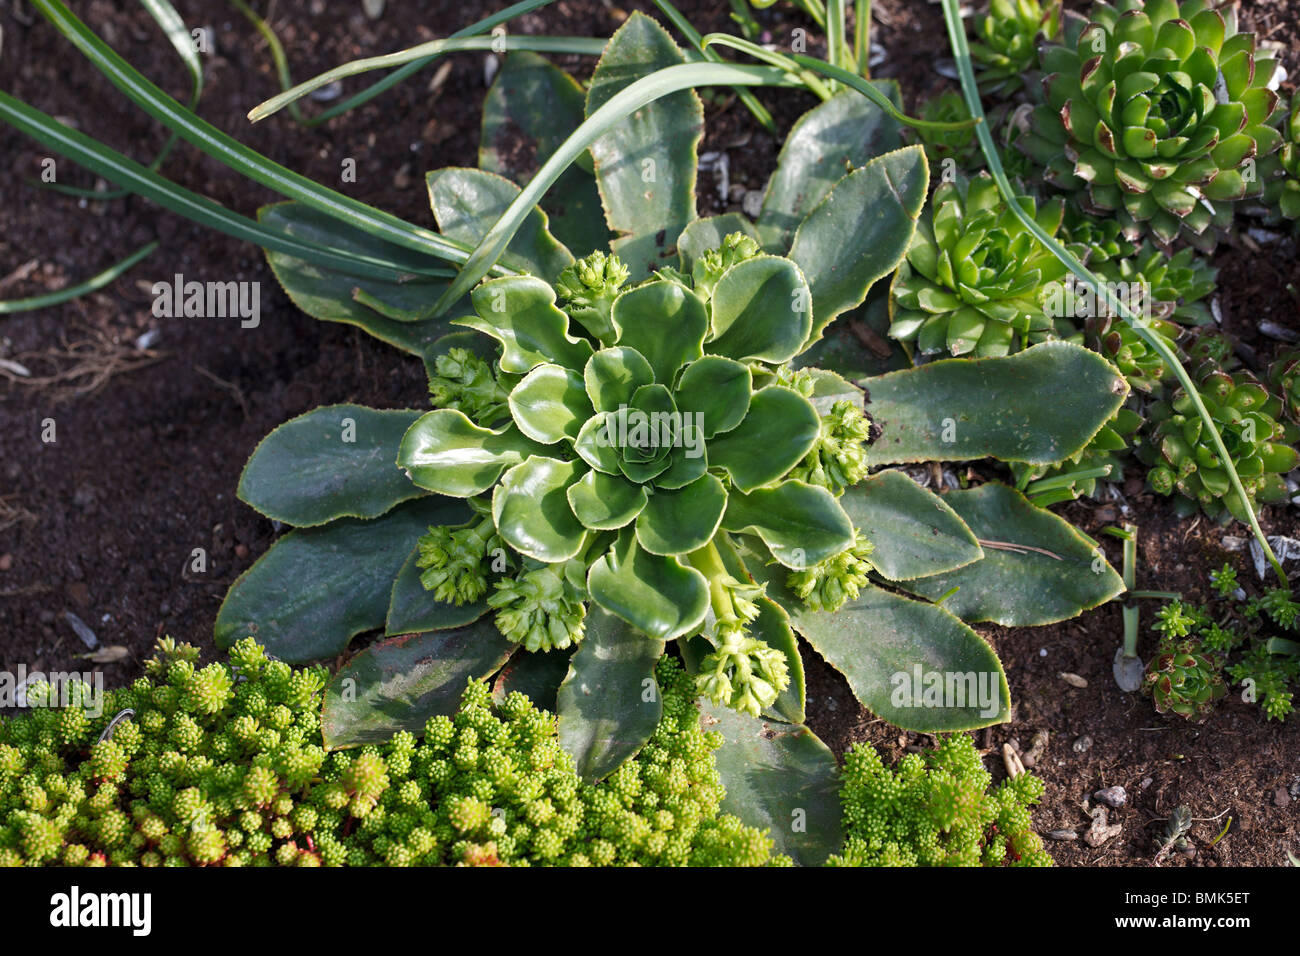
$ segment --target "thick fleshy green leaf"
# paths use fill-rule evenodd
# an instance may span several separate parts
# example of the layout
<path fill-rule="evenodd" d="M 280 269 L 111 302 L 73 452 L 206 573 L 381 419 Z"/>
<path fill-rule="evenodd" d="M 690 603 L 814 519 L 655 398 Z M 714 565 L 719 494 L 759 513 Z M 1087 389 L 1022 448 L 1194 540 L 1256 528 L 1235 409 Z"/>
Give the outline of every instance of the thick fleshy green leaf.
<path fill-rule="evenodd" d="M 512 422 L 496 430 L 479 427 L 458 410 L 439 409 L 424 414 L 408 429 L 399 446 L 397 464 L 418 487 L 456 497 L 472 497 L 491 488 L 505 469 L 521 462 L 531 454 L 546 454 L 548 448 L 525 437 Z"/>
<path fill-rule="evenodd" d="M 575 648 L 555 649 L 545 652 L 530 652 L 516 645 L 517 649 L 506 663 L 493 681 L 493 698 L 499 705 L 510 693 L 519 692 L 528 697 L 537 708 L 554 713 L 556 709 L 558 690 L 568 671 Z"/>
<path fill-rule="evenodd" d="M 768 830 L 777 852 L 785 853 L 804 866 L 820 866 L 830 854 L 840 851 L 843 842 L 838 771 L 833 753 L 806 726 L 756 718 L 701 701 L 703 728 L 720 731 L 726 741 L 715 754 L 719 775 L 726 792 L 721 808 L 750 826 Z"/>
<path fill-rule="evenodd" d="M 803 114 L 786 138 L 778 158 L 777 168 L 768 185 L 757 228 L 763 249 L 781 255 L 788 249 L 795 230 L 813 208 L 817 206 L 848 169 L 860 167 L 875 157 L 903 146 L 900 123 L 856 91 L 844 91 Z M 897 82 L 887 81 L 875 83 L 901 109 L 901 95 Z"/>
<path fill-rule="evenodd" d="M 648 553 L 660 555 L 683 555 L 702 547 L 713 538 L 726 508 L 727 493 L 720 481 L 712 475 L 705 474 L 678 490 L 657 489 L 637 518 L 635 529 L 638 542 Z"/>
<path fill-rule="evenodd" d="M 393 585 L 415 541 L 429 526 L 445 523 L 449 504 L 444 498 L 428 497 L 399 505 L 381 517 L 368 521 L 344 517 L 321 527 L 293 531 L 279 538 L 230 588 L 217 615 L 213 633 L 218 647 L 227 648 L 246 636 L 252 636 L 278 659 L 297 664 L 338 655 L 356 634 L 384 627 Z"/>
<path fill-rule="evenodd" d="M 259 443 L 242 472 L 236 494 L 243 501 L 270 518 L 297 527 L 316 526 L 340 517 L 372 518 L 383 514 L 399 503 L 424 494 L 393 464 L 403 435 L 421 413 L 409 410 L 385 411 L 350 404 L 320 407 L 278 426 Z"/>
<path fill-rule="evenodd" d="M 520 553 L 544 562 L 553 563 L 570 559 L 577 555 L 585 542 L 585 531 L 568 504 L 567 489 L 583 474 L 584 466 L 578 462 L 566 462 L 546 457 L 532 456 L 505 472 L 492 494 L 492 512 L 499 533 L 505 542 Z"/>
<path fill-rule="evenodd" d="M 733 359 L 708 354 L 686 367 L 673 394 L 679 412 L 702 415 L 702 435 L 706 440 L 735 428 L 748 413 L 752 391 L 752 374 L 748 366 Z"/>
<path fill-rule="evenodd" d="M 484 102 L 478 166 L 524 185 L 584 119 L 585 93 L 573 78 L 533 51 L 509 52 Z M 577 257 L 608 247 L 609 237 L 594 177 L 589 171 L 576 164 L 570 166 L 547 192 L 540 204 L 549 214 L 551 232 Z"/>
<path fill-rule="evenodd" d="M 353 325 L 387 343 L 422 358 L 437 339 L 449 332 L 449 323 L 442 318 L 413 321 L 394 318 L 358 300 L 358 292 L 361 299 L 376 305 L 387 303 L 387 313 L 410 316 L 425 308 L 432 314 L 432 307 L 448 283 L 435 280 L 418 280 L 401 284 L 365 279 L 330 270 L 280 252 L 266 250 L 267 259 L 276 278 L 297 308 L 317 319 Z M 262 207 L 258 212 L 259 223 L 302 239 L 390 261 L 427 267 L 441 263 L 361 233 L 314 209 L 297 202 L 286 202 Z"/>
<path fill-rule="evenodd" d="M 457 630 L 392 637 L 379 641 L 362 651 L 335 674 L 325 691 L 320 726 L 326 750 L 386 742 L 397 732 L 404 730 L 420 736 L 429 717 L 454 715 L 469 679 L 483 679 L 499 669 L 515 646 L 500 635 L 490 619 Z"/>
<path fill-rule="evenodd" d="M 471 246 L 477 245 L 518 195 L 519 187 L 509 180 L 490 172 L 462 167 L 446 167 L 427 174 L 426 181 L 431 207 L 442 234 Z M 542 210 L 535 208 L 528 214 L 499 261 L 510 269 L 538 276 L 552 283 L 563 269 L 574 262 L 574 256 L 548 231 L 548 218 Z"/>
<path fill-rule="evenodd" d="M 620 406 L 629 404 L 638 389 L 654 382 L 654 372 L 646 358 L 633 348 L 620 346 L 597 351 L 588 362 L 584 370 L 584 384 L 589 399 L 596 410 L 603 412 L 616 411 Z"/>
<path fill-rule="evenodd" d="M 648 361 L 654 373 L 656 382 L 671 387 L 674 375 L 682 365 L 701 357 L 703 353 L 702 345 L 708 328 L 708 315 L 705 305 L 696 295 L 674 282 L 660 280 L 645 284 L 622 294 L 614 302 L 611 317 L 618 334 L 618 345 L 635 349 Z"/>
<path fill-rule="evenodd" d="M 797 229 L 788 256 L 801 267 L 812 291 L 812 328 L 809 345 L 836 316 L 861 304 L 874 283 L 897 268 L 910 245 L 928 189 L 928 164 L 921 146 L 911 146 L 882 155 L 842 178 Z"/>
<path fill-rule="evenodd" d="M 719 248 L 727 235 L 739 232 L 756 239 L 758 235 L 751 220 L 741 213 L 733 212 L 694 220 L 689 223 L 678 239 L 677 248 L 681 271 L 690 276 L 696 262 L 707 252 Z"/>
<path fill-rule="evenodd" d="M 922 488 L 901 471 L 885 470 L 845 490 L 839 501 L 855 527 L 867 537 L 874 547 L 869 559 L 873 567 L 885 578 L 896 581 L 924 577 L 968 565 L 984 556 L 976 537 L 962 519 L 942 498 Z"/>
<path fill-rule="evenodd" d="M 584 527 L 593 530 L 616 530 L 632 522 L 644 508 L 648 499 L 645 487 L 629 481 L 621 476 L 610 475 L 593 469 L 567 489 L 567 499 L 575 515 Z"/>
<path fill-rule="evenodd" d="M 709 352 L 745 361 L 761 361 L 773 364 L 784 364 L 800 351 L 812 328 L 811 296 L 807 282 L 797 265 L 788 259 L 771 256 L 757 256 L 735 264 L 722 275 L 713 289 L 711 325 L 713 338 L 709 343 Z"/>
<path fill-rule="evenodd" d="M 905 589 L 934 600 L 954 588 L 960 588 L 943 602 L 946 609 L 966 621 L 987 621 L 1009 626 L 1037 626 L 1072 618 L 1124 592 L 1124 582 L 1091 542 L 1065 520 L 1033 504 L 1013 488 L 994 482 L 972 489 L 947 493 L 943 497 L 985 543 L 983 559 L 962 568 L 904 583 Z"/>
<path fill-rule="evenodd" d="M 412 550 L 393 584 L 385 626 L 385 634 L 392 635 L 445 630 L 462 627 L 474 622 L 486 613 L 487 607 L 485 600 L 458 606 L 437 600 L 432 592 L 424 588 L 420 579 L 421 571 L 417 564 L 419 547 Z M 469 517 L 469 509 L 463 508 L 461 522 Z"/>
<path fill-rule="evenodd" d="M 738 489 L 747 492 L 781 478 L 803 458 L 813 446 L 820 433 L 820 417 L 810 403 L 796 392 L 782 386 L 770 386 L 752 394 L 746 417 L 739 425 L 708 443 L 709 466 L 725 468 Z"/>
<path fill-rule="evenodd" d="M 568 673 L 558 691 L 556 705 L 560 745 L 573 757 L 578 775 L 590 784 L 608 775 L 639 751 L 654 733 L 663 709 L 654 675 L 655 666 L 664 650 L 664 641 L 642 634 L 622 620 L 596 607 L 587 615 L 585 636 L 571 659 Z"/>
<path fill-rule="evenodd" d="M 528 437 L 544 444 L 554 444 L 564 439 L 575 440 L 583 426 L 593 414 L 593 408 L 587 397 L 581 372 L 555 365 L 545 364 L 535 368 L 511 391 L 508 401 L 512 418 L 521 431 Z"/>
<path fill-rule="evenodd" d="M 580 371 L 592 354 L 592 347 L 584 340 L 571 337 L 568 333 L 569 321 L 567 316 L 555 306 L 555 294 L 550 285 L 538 278 L 529 276 L 512 276 L 484 282 L 472 292 L 471 297 L 477 315 L 454 320 L 452 324 L 473 328 L 497 339 L 504 347 L 500 363 L 502 370 L 514 374 L 525 374 L 538 365 L 549 362 Z"/>
<path fill-rule="evenodd" d="M 825 660 L 845 677 L 858 699 L 878 716 L 903 729 L 930 733 L 967 730 L 1005 721 L 1010 713 L 1009 693 L 1003 669 L 993 649 L 967 625 L 941 607 L 903 597 L 867 584 L 856 598 L 834 612 L 811 612 L 790 594 L 769 584 L 768 593 L 789 611 L 793 626 Z"/>
<path fill-rule="evenodd" d="M 624 529 L 614 547 L 591 566 L 588 575 L 588 592 L 597 604 L 652 637 L 669 640 L 691 633 L 701 626 L 709 607 L 708 585 L 705 577 L 693 568 L 683 566 L 676 558 L 651 555 L 640 547 L 630 529 Z"/>
<path fill-rule="evenodd" d="M 608 226 L 619 236 L 611 246 L 637 280 L 668 264 L 681 231 L 695 216 L 696 148 L 702 134 L 703 112 L 698 96 L 690 89 L 660 98 L 638 110 L 595 141 L 590 147 Z M 686 61 L 663 27 L 640 12 L 634 12 L 611 38 L 593 74 L 585 109 L 588 117 L 629 84 L 660 69 Z"/>
<path fill-rule="evenodd" d="M 1077 454 L 1116 412 L 1129 391 L 1126 381 L 1099 354 L 1077 345 L 1058 341 L 1039 344 L 1009 357 L 941 360 L 861 381 L 868 394 L 867 411 L 884 432 L 867 450 L 872 465 L 906 462 L 965 460 L 986 457 L 1038 464 L 1056 463 Z"/>
<path fill-rule="evenodd" d="M 756 534 L 768 547 L 779 562 L 789 568 L 804 569 L 842 552 L 853 543 L 853 526 L 837 500 L 824 488 L 797 481 L 788 481 L 771 488 L 760 488 L 749 494 L 731 491 L 722 526 L 727 532 Z"/>

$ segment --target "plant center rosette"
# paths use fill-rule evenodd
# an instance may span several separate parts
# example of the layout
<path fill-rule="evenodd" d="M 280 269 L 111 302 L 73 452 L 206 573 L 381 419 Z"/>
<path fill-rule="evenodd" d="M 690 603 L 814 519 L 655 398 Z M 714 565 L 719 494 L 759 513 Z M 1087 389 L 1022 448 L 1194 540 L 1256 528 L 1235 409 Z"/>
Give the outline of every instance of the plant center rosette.
<path fill-rule="evenodd" d="M 697 263 L 693 278 L 669 270 L 623 291 L 626 272 L 615 258 L 596 253 L 572 267 L 557 282 L 567 313 L 549 284 L 531 276 L 515 276 L 485 281 L 471 296 L 476 314 L 456 322 L 494 338 L 501 349 L 495 365 L 461 350 L 437 366 L 465 388 L 435 379 L 432 391 L 452 404 L 421 416 L 404 437 L 398 462 L 422 489 L 469 499 L 477 517 L 461 528 L 434 528 L 421 540 L 422 581 L 442 600 L 457 604 L 486 598 L 501 634 L 535 652 L 562 649 L 580 641 L 589 600 L 657 641 L 704 635 L 714 647 L 699 667 L 700 689 L 710 699 L 756 715 L 789 684 L 786 655 L 750 633 L 764 588 L 737 573 L 728 533 L 756 534 L 802 592 L 851 597 L 866 546 L 835 496 L 866 475 L 868 424 L 860 403 L 839 398 L 818 410 L 813 375 L 788 365 L 807 346 L 812 328 L 809 287 L 798 266 L 786 258 L 758 254 L 755 242 L 737 234 Z"/>

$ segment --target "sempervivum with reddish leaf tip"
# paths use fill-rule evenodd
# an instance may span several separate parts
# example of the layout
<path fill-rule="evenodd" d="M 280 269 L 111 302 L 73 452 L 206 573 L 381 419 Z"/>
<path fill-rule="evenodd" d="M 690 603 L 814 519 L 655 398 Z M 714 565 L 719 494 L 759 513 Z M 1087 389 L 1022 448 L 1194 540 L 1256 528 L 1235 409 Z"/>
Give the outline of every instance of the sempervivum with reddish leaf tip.
<path fill-rule="evenodd" d="M 1066 25 L 1063 43 L 1040 50 L 1046 103 L 1036 109 L 1029 133 L 1019 139 L 1024 150 L 1046 167 L 1046 179 L 1067 191 L 1083 193 L 1093 211 L 1116 214 L 1131 238 L 1147 234 L 1165 246 L 1180 237 L 1203 249 L 1214 248 L 1218 231 L 1230 224 L 1234 201 L 1258 194 L 1262 186 L 1255 163 L 1278 149 L 1282 136 L 1268 123 L 1278 106 L 1278 95 L 1267 87 L 1276 67 L 1273 58 L 1257 48 L 1255 34 L 1238 32 L 1235 7 L 1198 0 L 1123 0 L 1116 4 L 1095 2 L 1086 22 L 1074 16 Z"/>

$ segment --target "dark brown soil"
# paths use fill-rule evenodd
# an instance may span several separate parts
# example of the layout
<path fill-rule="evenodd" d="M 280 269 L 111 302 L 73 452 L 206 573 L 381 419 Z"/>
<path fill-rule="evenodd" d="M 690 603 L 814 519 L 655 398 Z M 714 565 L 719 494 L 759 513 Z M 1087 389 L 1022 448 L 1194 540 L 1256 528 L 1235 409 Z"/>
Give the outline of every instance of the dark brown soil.
<path fill-rule="evenodd" d="M 63 306 L 0 321 L 0 357 L 25 364 L 44 385 L 0 380 L 0 667 L 38 669 L 79 667 L 85 648 L 63 615 L 71 611 L 94 629 L 101 644 L 127 648 L 126 660 L 101 666 L 111 684 L 131 679 L 156 636 L 166 633 L 210 649 L 213 620 L 227 585 L 269 546 L 276 531 L 232 495 L 242 464 L 259 439 L 278 424 L 319 404 L 353 401 L 381 407 L 419 406 L 425 399 L 420 364 L 348 327 L 316 322 L 297 311 L 280 291 L 258 250 L 164 213 L 139 198 L 90 204 L 23 185 L 39 175 L 45 151 L 7 127 L 0 127 L 4 219 L 0 234 L 0 299 L 39 294 L 86 278 L 153 237 L 163 241 L 155 256 L 102 291 Z M 1203 725 L 1162 719 L 1143 697 L 1119 693 L 1109 673 L 1121 632 L 1119 608 L 1110 605 L 1063 625 L 1034 629 L 982 628 L 1003 659 L 1016 707 L 1012 722 L 975 735 L 996 769 L 1002 744 L 1014 738 L 1026 749 L 1039 729 L 1052 735 L 1036 770 L 1048 783 L 1039 830 L 1086 826 L 1079 803 L 1099 787 L 1120 783 L 1132 799 L 1114 818 L 1124 833 L 1099 848 L 1054 842 L 1050 848 L 1062 864 L 1148 865 L 1159 820 L 1180 802 L 1193 807 L 1196 843 L 1204 848 L 1232 816 L 1230 833 L 1190 862 L 1205 865 L 1278 865 L 1300 848 L 1297 803 L 1287 792 L 1300 772 L 1300 722 L 1265 724 L 1257 709 L 1230 697 Z M 434 92 L 423 74 L 361 109 L 314 130 L 301 130 L 284 114 L 250 127 L 244 113 L 278 89 L 266 45 L 232 7 L 218 0 L 179 3 L 187 24 L 214 28 L 201 115 L 280 163 L 414 222 L 431 225 L 421 173 L 443 165 L 474 165 L 484 84 L 482 55 L 460 56 Z M 0 1 L 0 87 L 141 160 L 153 156 L 165 137 L 28 8 Z M 477 4 L 407 1 L 371 23 L 356 4 L 280 1 L 270 15 L 298 79 L 343 62 L 445 34 L 480 17 Z M 1267 359 L 1277 347 L 1253 331 L 1261 318 L 1299 329 L 1295 245 L 1275 242 L 1259 251 L 1228 248 L 1218 255 L 1224 324 Z M 1222 528 L 1174 519 L 1164 500 L 1131 498 L 1142 535 L 1139 587 L 1197 594 L 1208 570 L 1230 559 L 1253 587 L 1258 584 L 1241 555 L 1221 552 Z M 875 75 L 899 77 L 909 105 L 948 82 L 932 70 L 946 48 L 939 7 L 914 0 L 880 0 L 874 38 L 889 54 Z M 839 677 L 807 651 L 810 724 L 837 752 L 868 739 L 893 756 L 924 740 L 888 727 L 862 710 Z M 155 319 L 150 311 L 152 284 L 180 273 L 191 279 L 261 282 L 262 324 L 244 331 L 235 320 Z M 180 98 L 187 79 L 172 50 L 140 7 L 93 0 L 75 10 L 129 60 Z M 732 183 L 762 189 L 780 146 L 727 94 L 708 97 L 705 150 L 729 150 Z M 182 145 L 162 168 L 167 176 L 248 216 L 273 197 Z M 633 7 L 653 12 L 652 4 L 565 0 L 512 24 L 512 32 L 608 36 Z M 1245 5 L 1246 23 L 1286 45 L 1287 70 L 1300 75 L 1297 0 Z M 683 2 L 680 8 L 701 31 L 727 28 L 726 4 Z M 761 94 L 783 131 L 814 101 L 805 96 Z M 772 9 L 755 14 L 777 43 L 803 22 Z M 1063 509 L 1090 534 L 1115 519 L 1086 503 Z M 706 173 L 699 184 L 701 214 L 729 208 Z M 1296 513 L 1269 510 L 1263 518 L 1269 532 L 1297 533 Z M 93 177 L 60 161 L 59 182 L 94 186 Z M 340 163 L 356 158 L 358 183 L 340 184 Z M 1147 653 L 1154 603 L 1146 602 L 1141 650 Z M 593 62 L 560 57 L 561 65 L 585 76 Z M 190 571 L 194 548 L 207 551 L 206 572 Z M 134 347 L 138 335 L 158 332 L 149 354 Z M 1089 686 L 1076 690 L 1057 675 L 1080 674 Z M 46 419 L 54 420 L 57 442 L 41 441 Z M 1071 747 L 1084 734 L 1094 742 L 1081 754 Z"/>

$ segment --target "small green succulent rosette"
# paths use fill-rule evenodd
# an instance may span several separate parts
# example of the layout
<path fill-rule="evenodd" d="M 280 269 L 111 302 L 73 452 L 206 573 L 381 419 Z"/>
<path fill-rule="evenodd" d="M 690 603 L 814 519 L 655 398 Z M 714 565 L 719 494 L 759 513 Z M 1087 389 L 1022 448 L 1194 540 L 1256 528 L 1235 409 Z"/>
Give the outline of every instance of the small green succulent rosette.
<path fill-rule="evenodd" d="M 1294 97 L 1289 113 L 1284 114 L 1280 124 L 1283 141 L 1278 151 L 1262 160 L 1259 165 L 1259 174 L 1264 184 L 1262 199 L 1266 219 L 1271 222 L 1284 220 L 1300 221 L 1300 97 Z"/>
<path fill-rule="evenodd" d="M 1054 38 L 1060 25 L 1061 0 L 1049 0 L 1045 5 L 1036 0 L 990 0 L 988 12 L 975 16 L 973 38 L 970 43 L 971 57 L 976 66 L 978 87 L 983 95 L 1010 96 L 1023 88 L 1026 76 L 1036 68 L 1040 34 L 1049 39 Z"/>
<path fill-rule="evenodd" d="M 1087 20 L 1068 16 L 1062 42 L 1040 50 L 1045 102 L 1034 111 L 1029 133 L 1018 142 L 1044 168 L 1046 181 L 1078 196 L 1092 211 L 1117 215 L 1131 239 L 1146 235 L 1166 246 L 1180 237 L 1203 250 L 1211 250 L 1232 218 L 1234 201 L 1258 194 L 1263 186 L 1256 165 L 1280 146 L 1282 137 L 1270 123 L 1280 98 L 1269 86 L 1277 65 L 1271 55 L 1259 49 L 1254 34 L 1238 32 L 1234 5 L 1215 5 L 1205 0 L 1122 0 L 1118 3 L 1094 2 Z"/>
<path fill-rule="evenodd" d="M 1287 495 L 1284 475 L 1300 463 L 1300 457 L 1294 447 L 1300 428 L 1280 421 L 1281 401 L 1246 372 L 1229 373 L 1213 361 L 1205 361 L 1194 375 L 1200 397 L 1214 420 L 1253 508 L 1258 502 L 1273 503 L 1284 501 Z M 1150 438 L 1139 450 L 1139 456 L 1152 467 L 1147 478 L 1152 489 L 1163 495 L 1176 494 L 1183 510 L 1189 512 L 1198 506 L 1210 517 L 1224 522 L 1231 518 L 1246 521 L 1248 517 L 1230 483 L 1228 473 L 1189 396 L 1179 388 L 1168 401 L 1153 402 L 1147 414 L 1153 427 Z"/>
<path fill-rule="evenodd" d="M 1064 276 L 1067 268 L 1028 231 L 1002 201 L 996 183 L 987 173 L 942 184 L 932 197 L 929 213 L 922 217 L 904 263 L 895 274 L 890 295 L 890 335 L 924 354 L 974 355 L 979 357 L 1004 356 L 1045 340 L 1078 338 L 1077 330 L 1068 318 L 1050 315 L 1043 306 L 1050 287 Z M 1064 203 L 1058 198 L 1039 207 L 1031 196 L 1020 196 L 1018 202 L 1050 236 L 1062 225 Z"/>
<path fill-rule="evenodd" d="M 1151 693 L 1157 711 L 1162 714 L 1173 714 L 1189 719 L 1202 719 L 1211 712 L 1214 702 L 1227 694 L 1227 687 L 1220 673 L 1220 668 L 1194 641 L 1177 641 L 1167 636 L 1162 638 L 1158 653 L 1149 665 L 1143 686 Z"/>
<path fill-rule="evenodd" d="M 716 538 L 725 531 L 755 534 L 790 572 L 819 576 L 818 568 L 863 545 L 835 495 L 865 476 L 868 423 L 859 406 L 838 401 L 823 414 L 813 404 L 808 373 L 792 371 L 787 364 L 806 347 L 812 328 L 809 287 L 798 266 L 783 257 L 759 254 L 753 240 L 737 235 L 696 263 L 694 280 L 669 272 L 622 290 L 626 273 L 614 258 L 597 253 L 569 268 L 558 282 L 564 309 L 549 284 L 526 275 L 484 281 L 470 297 L 476 313 L 455 323 L 494 338 L 500 350 L 495 366 L 462 351 L 438 367 L 433 392 L 459 405 L 430 411 L 416 421 L 403 440 L 398 461 L 418 487 L 470 500 L 478 516 L 460 529 L 434 528 L 421 540 L 422 581 L 442 600 L 460 604 L 485 597 L 504 636 L 536 652 L 566 647 L 580 641 L 589 600 L 655 640 L 672 640 L 704 632 L 716 648 L 700 665 L 701 690 L 713 700 L 756 715 L 789 684 L 785 656 L 748 632 L 764 588 L 728 574 Z M 484 375 L 508 390 L 503 407 Z M 494 552 L 499 568 L 494 588 L 488 588 Z M 575 336 L 571 319 L 589 334 Z"/>

